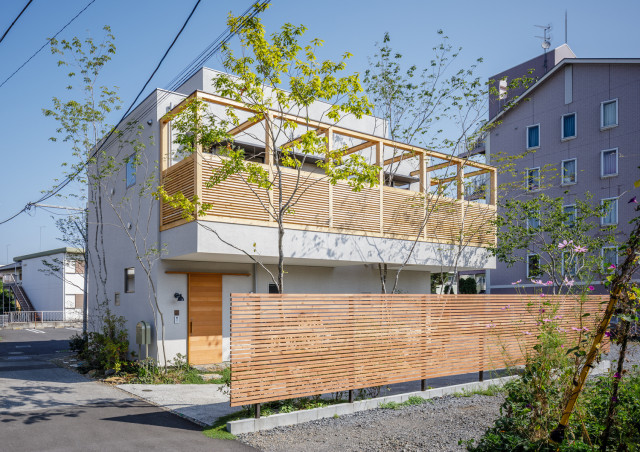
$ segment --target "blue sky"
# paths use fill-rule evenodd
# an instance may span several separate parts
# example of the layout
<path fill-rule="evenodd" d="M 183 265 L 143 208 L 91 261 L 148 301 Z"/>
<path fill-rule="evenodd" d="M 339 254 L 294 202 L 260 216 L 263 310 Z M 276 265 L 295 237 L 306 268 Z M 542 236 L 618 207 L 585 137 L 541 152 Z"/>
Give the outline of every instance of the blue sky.
<path fill-rule="evenodd" d="M 541 53 L 538 25 L 552 24 L 552 48 L 564 42 L 564 11 L 569 10 L 568 43 L 579 57 L 640 57 L 637 45 L 640 40 L 637 18 L 640 13 L 640 2 L 622 1 L 590 1 L 484 2 L 461 0 L 453 2 L 354 0 L 325 0 L 321 2 L 286 0 L 275 0 L 263 19 L 268 30 L 274 30 L 285 22 L 307 25 L 309 38 L 317 37 L 324 40 L 323 58 L 336 58 L 347 50 L 354 54 L 349 64 L 350 71 L 363 73 L 375 48 L 385 32 L 390 32 L 394 46 L 408 61 L 419 65 L 430 58 L 430 50 L 438 41 L 436 30 L 442 28 L 456 46 L 463 46 L 462 61 L 471 63 L 477 56 L 485 59 L 478 72 L 485 78 Z M 47 139 L 55 134 L 56 123 L 42 115 L 42 109 L 51 106 L 51 97 L 65 95 L 66 80 L 63 71 L 57 68 L 55 59 L 46 48 L 0 90 L 3 106 L 0 110 L 0 221 L 19 210 L 28 202 L 35 199 L 61 175 L 63 162 L 70 160 L 70 150 L 62 143 L 53 143 Z M 101 26 L 109 24 L 116 38 L 117 54 L 102 77 L 101 84 L 117 87 L 125 105 L 131 102 L 190 11 L 195 1 L 141 0 L 98 0 L 59 37 L 101 37 Z M 0 80 L 5 78 L 83 7 L 90 0 L 34 1 L 0 45 Z M 196 14 L 145 93 L 156 87 L 163 87 L 213 40 L 225 26 L 226 14 L 230 11 L 238 14 L 248 7 L 249 1 L 202 0 Z M 14 256 L 62 246 L 51 214 L 40 209 L 0 226 L 0 263 L 11 261 Z M 0 31 L 4 32 L 28 0 L 3 0 L 0 4 Z M 206 66 L 221 69 L 220 62 L 214 57 Z M 48 203 L 73 205 L 73 201 L 51 199 Z"/>

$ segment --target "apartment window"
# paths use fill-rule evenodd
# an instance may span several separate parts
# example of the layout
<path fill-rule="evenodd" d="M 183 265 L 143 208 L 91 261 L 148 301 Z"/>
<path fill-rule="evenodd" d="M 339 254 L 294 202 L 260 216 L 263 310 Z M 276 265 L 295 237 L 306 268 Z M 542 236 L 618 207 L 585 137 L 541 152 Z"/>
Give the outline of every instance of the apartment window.
<path fill-rule="evenodd" d="M 561 127 L 562 133 L 561 131 L 561 136 L 562 140 L 574 139 L 577 135 L 576 113 L 570 113 L 562 116 Z"/>
<path fill-rule="evenodd" d="M 613 100 L 605 101 L 601 103 L 601 129 L 605 129 L 617 126 L 618 124 L 618 99 Z"/>
<path fill-rule="evenodd" d="M 569 185 L 577 183 L 577 159 L 562 160 L 562 185 Z"/>
<path fill-rule="evenodd" d="M 537 125 L 527 126 L 527 149 L 534 149 L 540 147 L 540 127 L 538 123 Z"/>
<path fill-rule="evenodd" d="M 126 165 L 126 187 L 128 188 L 136 184 L 136 168 L 135 161 L 137 155 L 133 154 L 127 158 Z"/>
<path fill-rule="evenodd" d="M 611 265 L 618 265 L 618 248 L 614 246 L 602 247 L 602 256 L 603 266 L 605 270 Z"/>
<path fill-rule="evenodd" d="M 577 255 L 574 255 L 572 260 L 571 253 L 565 251 L 562 254 L 562 261 L 561 270 L 563 275 L 572 277 L 576 276 L 577 272 Z"/>
<path fill-rule="evenodd" d="M 604 213 L 601 219 L 601 225 L 614 225 L 618 223 L 618 198 L 607 198 L 601 200 L 601 203 L 604 207 Z"/>
<path fill-rule="evenodd" d="M 506 78 L 504 79 L 499 80 L 499 99 L 502 100 L 506 98 L 508 93 L 508 84 Z"/>
<path fill-rule="evenodd" d="M 74 264 L 75 266 L 75 273 L 78 274 L 84 274 L 85 272 L 85 265 L 84 261 L 79 260 L 75 260 Z"/>
<path fill-rule="evenodd" d="M 527 228 L 530 233 L 533 233 L 540 229 L 540 220 L 538 216 L 531 216 L 527 218 Z"/>
<path fill-rule="evenodd" d="M 614 149 L 604 150 L 601 153 L 601 177 L 610 177 L 618 175 L 618 148 Z"/>
<path fill-rule="evenodd" d="M 135 268 L 125 268 L 124 273 L 125 278 L 124 291 L 126 293 L 134 293 L 135 291 Z"/>
<path fill-rule="evenodd" d="M 567 205 L 563 207 L 564 219 L 563 223 L 565 226 L 570 228 L 575 226 L 576 218 L 576 209 L 575 205 Z"/>
<path fill-rule="evenodd" d="M 84 295 L 82 294 L 76 294 L 75 297 L 75 309 L 83 309 L 84 305 Z"/>
<path fill-rule="evenodd" d="M 539 277 L 541 275 L 540 266 L 540 260 L 539 255 L 535 254 L 528 254 L 527 257 L 527 278 Z"/>
<path fill-rule="evenodd" d="M 532 168 L 527 170 L 527 180 L 526 182 L 528 191 L 535 191 L 540 189 L 540 168 Z"/>

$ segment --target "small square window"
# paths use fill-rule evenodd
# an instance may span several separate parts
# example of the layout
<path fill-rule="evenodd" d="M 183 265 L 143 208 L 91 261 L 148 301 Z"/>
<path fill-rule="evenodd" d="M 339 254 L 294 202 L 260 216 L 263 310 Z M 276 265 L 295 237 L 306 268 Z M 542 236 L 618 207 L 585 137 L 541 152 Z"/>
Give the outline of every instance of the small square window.
<path fill-rule="evenodd" d="M 562 185 L 569 185 L 577 183 L 577 159 L 562 160 L 562 167 L 561 169 L 562 173 L 561 178 L 562 176 Z"/>
<path fill-rule="evenodd" d="M 534 149 L 540 147 L 540 127 L 538 123 L 537 125 L 527 126 L 527 149 Z"/>
<path fill-rule="evenodd" d="M 135 268 L 125 268 L 124 274 L 125 278 L 124 291 L 126 293 L 134 293 L 135 291 Z"/>
<path fill-rule="evenodd" d="M 527 170 L 527 175 L 526 186 L 528 191 L 535 191 L 540 189 L 540 168 L 532 168 Z"/>
<path fill-rule="evenodd" d="M 601 204 L 605 207 L 605 212 L 601 219 L 601 225 L 616 225 L 618 222 L 618 198 L 607 198 L 601 200 Z"/>
<path fill-rule="evenodd" d="M 570 113 L 562 116 L 561 128 L 562 130 L 561 135 L 561 139 L 564 140 L 575 138 L 577 136 L 577 132 L 576 113 Z"/>
<path fill-rule="evenodd" d="M 531 216 L 527 218 L 527 230 L 531 233 L 537 232 L 539 230 L 540 226 L 540 221 L 539 217 L 535 216 Z"/>
<path fill-rule="evenodd" d="M 537 277 L 541 276 L 539 255 L 535 254 L 527 255 L 527 277 L 530 278 Z"/>
<path fill-rule="evenodd" d="M 277 284 L 274 283 L 270 283 L 268 287 L 268 293 L 273 294 L 277 294 L 279 293 Z"/>
<path fill-rule="evenodd" d="M 563 222 L 564 226 L 568 227 L 570 228 L 575 226 L 576 218 L 576 209 L 575 205 L 567 205 L 563 207 L 564 218 Z"/>
<path fill-rule="evenodd" d="M 82 294 L 76 294 L 75 297 L 75 309 L 83 309 L 84 305 L 84 295 Z"/>
<path fill-rule="evenodd" d="M 613 100 L 605 101 L 601 103 L 601 129 L 605 129 L 617 126 L 618 124 L 618 99 Z"/>
<path fill-rule="evenodd" d="M 126 165 L 126 189 L 136 184 L 136 154 L 132 154 L 127 158 Z"/>
<path fill-rule="evenodd" d="M 606 247 L 602 247 L 602 251 L 603 269 L 608 269 L 612 265 L 618 266 L 618 251 L 617 247 L 613 246 Z"/>
<path fill-rule="evenodd" d="M 616 149 L 604 150 L 601 153 L 601 177 L 610 177 L 618 175 L 618 152 L 617 147 Z"/>

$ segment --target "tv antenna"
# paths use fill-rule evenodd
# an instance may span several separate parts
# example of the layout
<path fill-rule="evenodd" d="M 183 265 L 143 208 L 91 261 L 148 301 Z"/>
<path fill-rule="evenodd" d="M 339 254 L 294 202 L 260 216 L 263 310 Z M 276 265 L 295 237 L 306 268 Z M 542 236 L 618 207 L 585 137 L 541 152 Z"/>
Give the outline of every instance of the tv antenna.
<path fill-rule="evenodd" d="M 535 36 L 538 38 L 542 39 L 541 45 L 544 51 L 544 70 L 546 75 L 548 70 L 547 55 L 547 51 L 550 47 L 551 43 L 550 42 L 551 37 L 550 35 L 551 25 L 550 24 L 546 25 L 534 25 L 543 30 L 543 36 Z"/>

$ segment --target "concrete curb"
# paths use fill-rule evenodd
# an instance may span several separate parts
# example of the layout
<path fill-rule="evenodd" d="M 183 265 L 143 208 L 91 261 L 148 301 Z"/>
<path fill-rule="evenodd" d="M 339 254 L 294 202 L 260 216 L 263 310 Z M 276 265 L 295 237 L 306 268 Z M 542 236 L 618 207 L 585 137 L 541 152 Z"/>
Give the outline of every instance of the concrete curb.
<path fill-rule="evenodd" d="M 413 396 L 417 396 L 427 399 L 449 395 L 459 392 L 470 391 L 485 389 L 492 385 L 501 386 L 516 376 L 509 376 L 482 381 L 456 385 L 396 395 L 328 406 L 320 408 L 277 414 L 257 419 L 245 419 L 227 422 L 227 430 L 234 435 L 266 430 L 282 426 L 288 426 L 319 419 L 350 414 L 361 411 L 378 408 L 382 404 L 392 402 L 401 403 Z"/>

